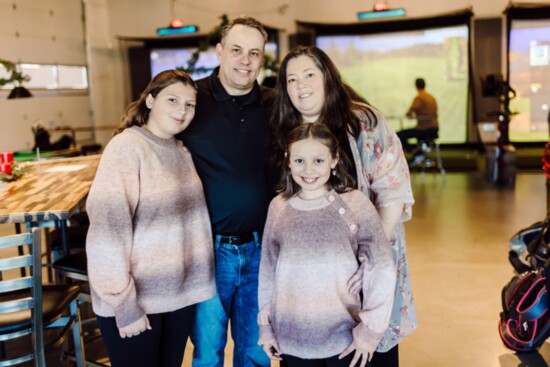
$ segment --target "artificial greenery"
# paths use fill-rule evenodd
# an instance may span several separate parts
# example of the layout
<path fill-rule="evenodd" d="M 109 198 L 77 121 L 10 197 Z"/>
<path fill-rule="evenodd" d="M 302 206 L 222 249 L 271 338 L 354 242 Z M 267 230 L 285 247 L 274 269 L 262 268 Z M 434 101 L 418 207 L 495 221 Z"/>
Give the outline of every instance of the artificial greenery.
<path fill-rule="evenodd" d="M 10 75 L 8 78 L 0 78 L 0 88 L 5 85 L 11 83 L 16 82 L 19 87 L 22 83 L 30 80 L 30 76 L 24 74 L 18 70 L 16 64 L 8 60 L 0 59 L 0 65 L 2 65 Z"/>
<path fill-rule="evenodd" d="M 270 54 L 264 54 L 264 64 L 263 66 L 266 70 L 270 70 L 274 72 L 277 72 L 278 70 L 277 60 Z"/>
<path fill-rule="evenodd" d="M 30 171 L 30 167 L 26 164 L 23 164 L 14 162 L 12 165 L 12 171 L 11 175 L 8 175 L 2 172 L 0 172 L 0 181 L 8 182 L 17 180 L 18 179 L 26 174 Z"/>
<path fill-rule="evenodd" d="M 182 70 L 188 72 L 205 72 L 210 71 L 203 67 L 195 68 L 195 66 L 199 59 L 201 52 L 206 51 L 209 47 L 217 44 L 220 40 L 221 30 L 229 21 L 227 14 L 223 14 L 220 18 L 221 19 L 221 23 L 208 33 L 205 39 L 201 41 L 198 47 L 191 55 L 190 59 L 187 63 L 187 67 L 183 67 Z"/>

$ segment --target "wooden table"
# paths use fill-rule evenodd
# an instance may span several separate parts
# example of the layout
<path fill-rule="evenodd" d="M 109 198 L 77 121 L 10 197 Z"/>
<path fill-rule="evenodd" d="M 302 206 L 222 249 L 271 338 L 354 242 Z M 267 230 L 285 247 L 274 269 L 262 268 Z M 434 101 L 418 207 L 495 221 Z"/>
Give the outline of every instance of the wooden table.
<path fill-rule="evenodd" d="M 0 223 L 14 223 L 18 226 L 22 223 L 26 223 L 29 231 L 34 222 L 56 221 L 60 224 L 63 241 L 63 252 L 67 253 L 67 246 L 65 232 L 67 219 L 79 209 L 84 203 L 94 178 L 100 159 L 100 155 L 45 160 L 28 163 L 32 169 L 29 173 L 17 180 L 0 186 Z"/>
<path fill-rule="evenodd" d="M 73 214 L 84 201 L 92 183 L 99 163 L 100 155 L 46 160 L 28 163 L 31 167 L 31 171 L 26 175 L 15 181 L 7 183 L 7 187 L 0 187 L 0 223 L 21 223 L 28 222 L 67 219 Z"/>

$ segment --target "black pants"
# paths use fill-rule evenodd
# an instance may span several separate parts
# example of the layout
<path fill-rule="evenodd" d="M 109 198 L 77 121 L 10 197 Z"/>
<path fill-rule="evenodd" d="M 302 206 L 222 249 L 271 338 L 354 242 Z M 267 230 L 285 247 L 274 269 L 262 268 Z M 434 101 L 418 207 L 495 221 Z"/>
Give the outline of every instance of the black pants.
<path fill-rule="evenodd" d="M 172 312 L 147 315 L 152 329 L 130 338 L 121 338 L 114 317 L 105 317 L 97 316 L 98 324 L 109 356 L 111 367 L 181 367 L 185 348 L 195 317 L 195 304 Z"/>
<path fill-rule="evenodd" d="M 398 349 L 398 345 L 397 345 L 388 351 L 383 353 L 375 352 L 371 361 L 371 367 L 399 367 Z"/>
<path fill-rule="evenodd" d="M 397 131 L 397 135 L 401 141 L 402 146 L 405 151 L 410 153 L 416 147 L 408 143 L 409 139 L 415 138 L 418 140 L 428 139 L 432 139 L 437 138 L 438 132 L 438 128 L 432 128 L 420 130 L 413 128 L 411 129 L 405 129 L 398 132 Z"/>
<path fill-rule="evenodd" d="M 398 345 L 397 345 L 388 351 L 383 353 L 375 352 L 370 362 L 370 367 L 399 367 L 398 349 Z M 280 367 L 291 367 L 287 361 L 287 358 L 295 359 L 299 359 L 291 356 L 285 355 L 280 363 Z M 347 357 L 343 360 L 348 362 L 344 367 L 348 367 L 351 362 L 351 357 L 349 361 Z M 369 365 L 366 366 L 369 367 Z"/>
<path fill-rule="evenodd" d="M 332 357 L 321 359 L 304 359 L 288 355 L 282 355 L 283 361 L 281 361 L 281 365 L 285 364 L 289 367 L 349 367 L 352 360 L 354 356 L 354 351 L 343 359 L 338 359 L 338 355 Z M 368 362 L 365 367 L 372 367 Z"/>

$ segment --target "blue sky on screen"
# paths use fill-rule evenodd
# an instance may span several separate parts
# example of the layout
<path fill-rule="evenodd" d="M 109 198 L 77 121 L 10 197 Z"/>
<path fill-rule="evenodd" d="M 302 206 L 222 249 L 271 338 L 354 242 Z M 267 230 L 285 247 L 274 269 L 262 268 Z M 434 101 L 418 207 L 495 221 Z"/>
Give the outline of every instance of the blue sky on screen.
<path fill-rule="evenodd" d="M 518 52 L 528 52 L 530 48 L 531 41 L 536 41 L 540 43 L 550 44 L 550 20 L 546 22 L 548 26 L 543 26 L 531 28 L 521 28 L 516 25 L 518 22 L 514 21 L 512 24 L 512 29 L 510 39 L 510 50 Z"/>

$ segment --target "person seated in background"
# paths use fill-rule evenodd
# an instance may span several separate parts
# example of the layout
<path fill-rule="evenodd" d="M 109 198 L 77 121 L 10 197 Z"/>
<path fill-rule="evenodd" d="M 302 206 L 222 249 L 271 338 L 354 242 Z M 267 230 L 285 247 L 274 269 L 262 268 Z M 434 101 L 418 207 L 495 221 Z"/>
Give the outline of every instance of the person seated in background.
<path fill-rule="evenodd" d="M 413 153 L 413 157 L 411 163 L 417 163 L 426 158 L 420 149 L 414 149 L 418 146 L 409 144 L 407 140 L 414 138 L 418 140 L 431 139 L 437 138 L 438 132 L 437 103 L 434 97 L 425 90 L 426 83 L 424 79 L 419 78 L 415 80 L 415 85 L 418 93 L 405 115 L 409 118 L 417 118 L 417 124 L 415 128 L 401 130 L 397 134 L 402 144 L 403 149 L 409 153 Z"/>

